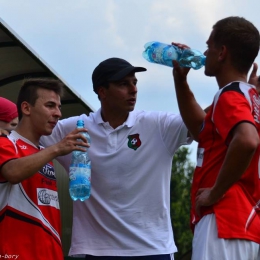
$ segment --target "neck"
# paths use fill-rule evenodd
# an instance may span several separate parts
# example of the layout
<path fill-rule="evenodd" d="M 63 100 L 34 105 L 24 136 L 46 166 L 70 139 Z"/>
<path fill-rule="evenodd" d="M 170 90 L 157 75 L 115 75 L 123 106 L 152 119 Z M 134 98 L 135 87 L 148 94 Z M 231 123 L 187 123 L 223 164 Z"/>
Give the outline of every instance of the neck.
<path fill-rule="evenodd" d="M 219 75 L 216 75 L 216 78 L 219 88 L 220 89 L 224 87 L 228 84 L 235 81 L 246 82 L 247 82 L 247 74 L 245 73 L 239 73 L 241 72 L 226 70 L 228 71 Z"/>
<path fill-rule="evenodd" d="M 130 112 L 124 113 L 126 112 L 122 112 L 110 113 L 101 108 L 101 114 L 102 118 L 105 122 L 109 122 L 110 126 L 114 128 L 114 129 L 121 125 L 127 120 L 129 113 Z"/>
<path fill-rule="evenodd" d="M 26 125 L 23 125 L 22 121 L 21 123 L 19 123 L 15 130 L 16 132 L 22 136 L 27 139 L 31 142 L 36 146 L 38 147 L 39 145 L 40 136 L 36 133 L 31 131 L 32 127 L 26 127 Z"/>

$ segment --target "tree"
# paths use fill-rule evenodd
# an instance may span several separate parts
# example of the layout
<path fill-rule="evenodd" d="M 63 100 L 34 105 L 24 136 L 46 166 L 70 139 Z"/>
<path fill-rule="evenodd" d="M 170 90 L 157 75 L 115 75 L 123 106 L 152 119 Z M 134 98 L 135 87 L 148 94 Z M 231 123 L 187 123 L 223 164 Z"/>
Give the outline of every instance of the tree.
<path fill-rule="evenodd" d="M 187 147 L 182 147 L 178 149 L 174 156 L 172 166 L 171 189 L 171 214 L 172 224 L 174 232 L 175 241 L 179 252 L 174 255 L 177 260 L 184 254 L 191 249 L 193 235 L 190 228 L 190 209 L 191 205 L 190 198 L 190 191 L 192 179 L 193 174 L 195 166 L 187 157 L 190 153 Z"/>

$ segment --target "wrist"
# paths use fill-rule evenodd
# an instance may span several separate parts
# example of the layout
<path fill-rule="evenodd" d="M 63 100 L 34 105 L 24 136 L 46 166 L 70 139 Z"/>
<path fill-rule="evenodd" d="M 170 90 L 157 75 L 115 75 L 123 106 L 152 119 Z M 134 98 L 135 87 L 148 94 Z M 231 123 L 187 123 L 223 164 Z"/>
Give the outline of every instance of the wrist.
<path fill-rule="evenodd" d="M 225 193 L 221 191 L 214 185 L 211 190 L 210 193 L 211 202 L 212 201 L 214 201 L 214 203 L 218 201 L 223 197 Z"/>

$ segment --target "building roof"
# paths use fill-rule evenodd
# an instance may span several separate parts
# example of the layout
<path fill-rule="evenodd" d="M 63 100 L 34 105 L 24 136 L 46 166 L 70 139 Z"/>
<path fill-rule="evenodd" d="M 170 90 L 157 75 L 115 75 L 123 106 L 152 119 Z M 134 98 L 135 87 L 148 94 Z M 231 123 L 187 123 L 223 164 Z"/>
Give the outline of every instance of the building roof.
<path fill-rule="evenodd" d="M 4 97 L 16 103 L 17 96 L 22 82 L 25 78 L 48 77 L 56 78 L 62 81 L 65 85 L 64 94 L 61 101 L 62 105 L 62 117 L 64 118 L 75 115 L 79 115 L 83 113 L 87 114 L 94 110 L 83 98 L 56 73 L 41 57 L 12 30 L 1 18 L 0 21 L 0 91 L 0 96 Z"/>

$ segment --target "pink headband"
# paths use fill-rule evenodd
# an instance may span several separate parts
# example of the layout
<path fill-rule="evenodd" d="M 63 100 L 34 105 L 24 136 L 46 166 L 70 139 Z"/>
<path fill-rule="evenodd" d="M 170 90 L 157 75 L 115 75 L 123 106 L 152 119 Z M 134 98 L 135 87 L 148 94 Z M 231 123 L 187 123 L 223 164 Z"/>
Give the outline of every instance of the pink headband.
<path fill-rule="evenodd" d="M 18 116 L 17 108 L 15 104 L 7 99 L 0 97 L 0 120 L 3 121 L 8 122 L 8 123 Z"/>

